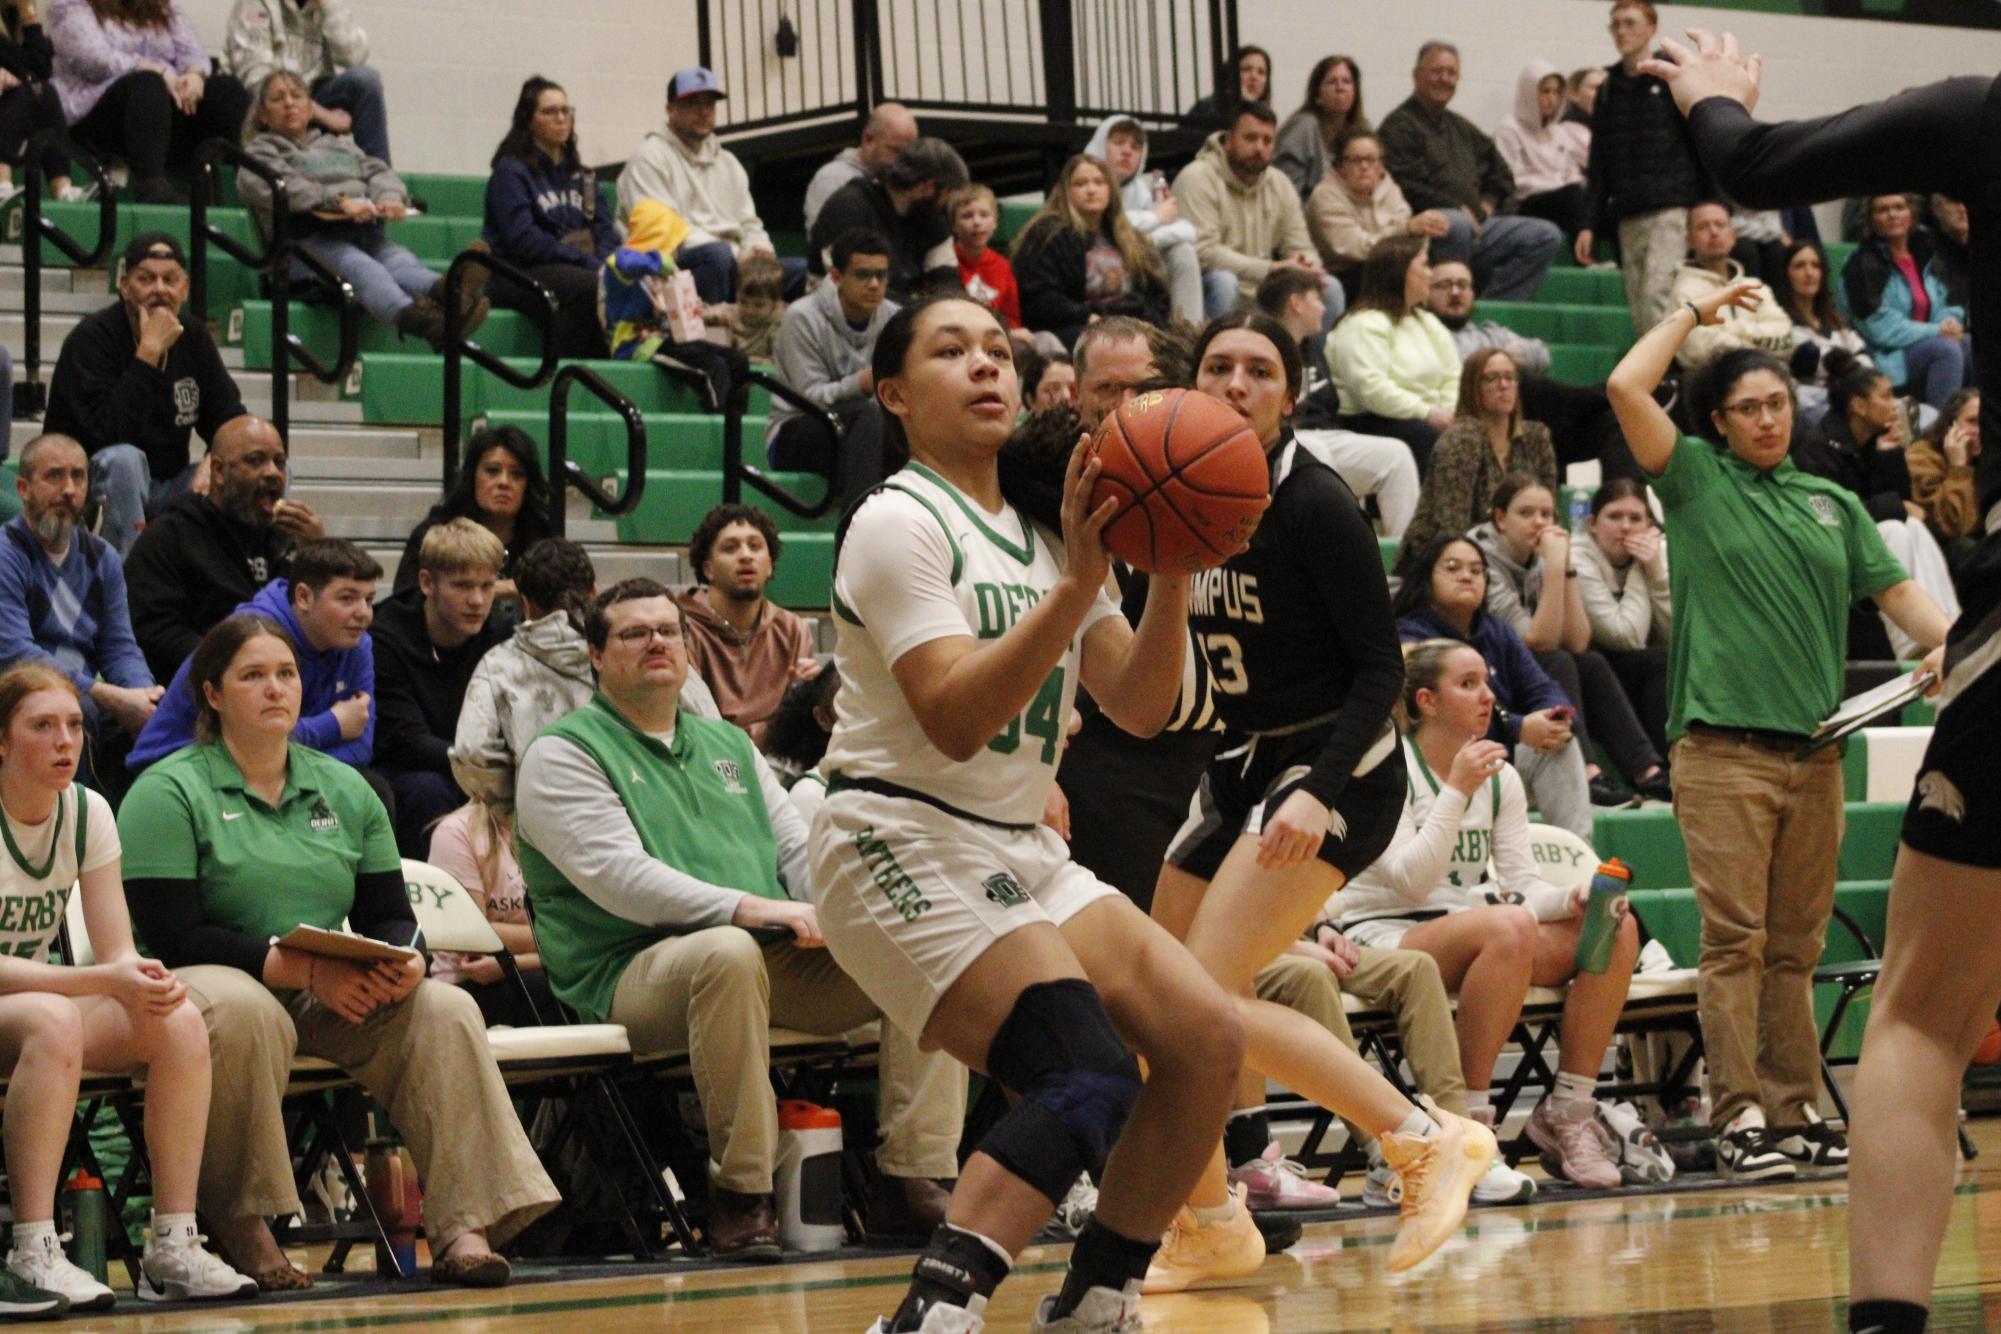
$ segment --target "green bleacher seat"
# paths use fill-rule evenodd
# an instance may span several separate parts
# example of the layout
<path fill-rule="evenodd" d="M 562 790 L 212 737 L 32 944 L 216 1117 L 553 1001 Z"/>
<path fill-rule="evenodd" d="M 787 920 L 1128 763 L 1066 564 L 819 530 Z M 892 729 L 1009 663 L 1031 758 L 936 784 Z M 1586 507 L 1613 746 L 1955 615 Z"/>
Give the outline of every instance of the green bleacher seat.
<path fill-rule="evenodd" d="M 1024 202 L 1002 201 L 1000 205 L 997 232 L 997 238 L 1003 242 L 1012 241 L 1042 206 L 1039 200 L 1033 203 Z"/>
<path fill-rule="evenodd" d="M 1593 845 L 1603 857 L 1617 857 L 1633 868 L 1636 888 L 1680 887 L 1691 883 L 1681 831 L 1670 808 L 1659 807 L 1596 812 Z M 1848 802 L 1845 809 L 1847 826 L 1841 849 L 1839 877 L 1845 880 L 1888 879 L 1894 859 L 1904 808 L 1902 803 Z"/>
<path fill-rule="evenodd" d="M 439 425 L 442 415 L 443 357 L 425 352 L 371 353 L 364 355 L 361 396 L 365 419 L 374 424 Z M 698 413 L 701 407 L 695 392 L 648 363 L 593 361 L 585 363 L 645 412 Z M 547 415 L 549 388 L 523 390 L 501 381 L 476 365 L 466 364 L 463 383 L 463 407 L 467 420 L 483 412 L 510 410 Z M 755 386 L 750 397 L 750 413 L 759 416 L 769 411 L 769 395 Z M 585 391 L 573 389 L 570 401 L 573 411 L 590 411 L 597 402 Z M 524 374 L 534 371 L 535 359 L 509 358 L 508 363 Z"/>
<path fill-rule="evenodd" d="M 1393 570 L 1398 553 L 1401 547 L 1401 538 L 1378 537 L 1379 554 L 1384 571 L 1388 573 Z"/>
<path fill-rule="evenodd" d="M 778 604 L 804 613 L 824 615 L 828 612 L 834 564 L 833 532 L 797 532 L 783 531 L 781 556 L 767 589 L 767 595 Z M 785 527 L 790 515 L 781 517 L 781 528 Z"/>
<path fill-rule="evenodd" d="M 1586 385 L 1604 383 L 1624 354 L 1625 348 L 1611 346 L 1559 343 L 1550 345 L 1551 362 L 1550 374 L 1553 379 L 1568 384 Z"/>
<path fill-rule="evenodd" d="M 644 493 L 636 510 L 618 519 L 620 541 L 676 545 L 684 544 L 704 514 L 723 500 L 723 475 L 721 471 L 648 468 Z M 814 520 L 798 517 L 751 488 L 745 486 L 742 499 L 771 513 L 788 543 L 795 533 L 832 533 L 840 515 L 837 508 Z M 824 493 L 825 480 L 815 473 L 772 472 L 770 479 L 801 499 L 814 500 Z M 824 603 L 826 586 L 822 584 L 814 598 Z"/>
<path fill-rule="evenodd" d="M 460 175 L 420 172 L 400 173 L 411 193 L 423 199 L 428 207 L 430 216 L 468 216 L 479 219 L 483 214 L 487 175 Z"/>
<path fill-rule="evenodd" d="M 1587 269 L 1557 267 L 1548 271 L 1535 299 L 1541 302 L 1625 307 L 1625 297 L 1622 274 L 1616 269 Z"/>
<path fill-rule="evenodd" d="M 269 369 L 271 352 L 271 302 L 247 299 L 223 323 L 223 343 L 242 347 L 247 370 Z M 517 312 L 494 310 L 475 336 L 484 348 L 501 356 L 534 358 L 539 338 L 528 317 Z M 291 331 L 319 354 L 330 357 L 338 347 L 338 316 L 333 306 L 325 301 L 291 302 L 288 316 Z M 417 353 L 427 350 L 421 339 L 402 337 L 394 328 L 361 312 L 357 327 L 359 350 L 364 353 Z"/>
<path fill-rule="evenodd" d="M 691 413 L 646 413 L 649 467 L 697 471 L 719 471 L 723 465 L 723 421 L 721 417 Z M 626 441 L 624 420 L 612 413 L 577 411 L 575 399 L 569 418 L 569 454 L 588 472 L 596 474 L 624 468 Z M 513 425 L 525 431 L 539 446 L 546 447 L 547 413 L 543 411 L 494 411 L 485 415 L 489 425 Z M 765 417 L 745 418 L 746 456 L 761 467 Z"/>
<path fill-rule="evenodd" d="M 1495 321 L 1518 334 L 1552 343 L 1569 343 L 1614 347 L 1623 352 L 1635 339 L 1629 314 L 1623 304 L 1616 306 L 1554 302 L 1545 298 L 1530 302 L 1481 301 L 1473 312 L 1476 319 Z"/>

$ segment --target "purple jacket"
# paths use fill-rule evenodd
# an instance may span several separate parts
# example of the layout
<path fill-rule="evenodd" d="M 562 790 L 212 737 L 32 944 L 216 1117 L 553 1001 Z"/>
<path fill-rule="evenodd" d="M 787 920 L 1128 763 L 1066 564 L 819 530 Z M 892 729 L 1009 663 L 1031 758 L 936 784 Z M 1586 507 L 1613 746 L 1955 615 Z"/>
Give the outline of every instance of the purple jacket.
<path fill-rule="evenodd" d="M 171 23 L 166 29 L 130 27 L 122 23 L 100 24 L 87 0 L 54 0 L 46 16 L 46 29 L 55 51 L 52 80 L 68 123 L 73 125 L 89 113 L 103 94 L 117 80 L 149 63 L 181 74 L 193 69 L 207 75 L 211 62 L 201 43 L 194 23 L 180 3 L 173 3 Z"/>

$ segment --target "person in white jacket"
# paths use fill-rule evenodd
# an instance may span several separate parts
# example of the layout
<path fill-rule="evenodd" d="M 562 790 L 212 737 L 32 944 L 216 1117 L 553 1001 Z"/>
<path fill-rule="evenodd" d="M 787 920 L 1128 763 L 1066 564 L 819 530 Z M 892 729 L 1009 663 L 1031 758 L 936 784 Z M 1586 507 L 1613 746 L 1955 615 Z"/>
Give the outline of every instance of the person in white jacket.
<path fill-rule="evenodd" d="M 667 84 L 665 122 L 650 133 L 627 160 L 617 182 L 618 211 L 625 218 L 639 200 L 654 199 L 671 206 L 687 221 L 692 231 L 673 257 L 678 267 L 691 273 L 702 301 L 720 305 L 735 301 L 739 261 L 755 254 L 776 255 L 770 236 L 756 212 L 745 167 L 715 136 L 718 103 L 728 96 L 711 70 L 694 66 L 675 73 Z M 784 276 L 784 297 L 789 301 L 804 295 L 807 266 L 803 257 L 778 257 Z"/>
<path fill-rule="evenodd" d="M 367 34 L 355 20 L 350 0 L 237 0 L 227 24 L 222 63 L 247 89 L 256 89 L 269 74 L 282 70 L 297 74 L 307 83 L 313 100 L 313 123 L 332 134 L 350 134 L 368 155 L 392 163 L 383 84 L 378 70 L 366 63 L 369 52 Z"/>
<path fill-rule="evenodd" d="M 1481 653 L 1457 641 L 1431 640 L 1407 648 L 1403 711 L 1411 730 L 1405 740 L 1409 793 L 1390 851 L 1351 881 L 1327 908 L 1337 927 L 1356 943 L 1432 953 L 1447 986 L 1459 994 L 1458 1022 L 1470 1117 L 1493 1123 L 1489 1092 L 1495 1062 L 1519 1018 L 1528 986 L 1568 987 L 1556 1084 L 1528 1121 L 1527 1133 L 1562 1175 L 1583 1187 L 1616 1188 L 1622 1179 L 1595 1127 L 1595 1079 L 1627 995 L 1639 948 L 1637 922 L 1628 912 L 1619 918 L 1610 965 L 1604 973 L 1579 973 L 1573 964 L 1588 890 L 1562 891 L 1540 877 L 1530 843 L 1525 790 L 1502 745 L 1486 739 L 1495 701 Z"/>
<path fill-rule="evenodd" d="M 1336 325 L 1326 341 L 1325 358 L 1340 399 L 1343 426 L 1363 434 L 1395 436 L 1409 446 L 1421 473 L 1428 472 L 1430 455 L 1440 433 L 1452 424 L 1459 392 L 1462 366 L 1452 335 L 1427 307 L 1431 281 L 1427 239 L 1421 236 L 1393 235 L 1375 243 L 1364 263 L 1360 290 L 1353 309 Z"/>
<path fill-rule="evenodd" d="M 1551 220 L 1571 238 L 1588 224 L 1588 199 L 1584 183 L 1589 151 L 1589 129 L 1564 118 L 1569 91 L 1565 77 L 1549 60 L 1535 59 L 1519 75 L 1513 111 L 1495 131 L 1496 148 L 1514 175 L 1515 193 L 1509 202 L 1523 215 Z"/>
<path fill-rule="evenodd" d="M 1787 362 L 1793 350 L 1792 318 L 1763 282 L 1751 276 L 1754 305 L 1730 307 L 1719 323 L 1695 328 L 1677 353 L 1677 361 L 1688 371 L 1705 366 L 1725 352 L 1740 348 L 1759 348 Z M 1695 204 L 1688 212 L 1689 257 L 1675 272 L 1670 297 L 1670 310 L 1692 304 L 1729 285 L 1748 278 L 1742 264 L 1730 257 L 1738 241 L 1729 207 L 1713 200 Z"/>
<path fill-rule="evenodd" d="M 1137 118 L 1114 114 L 1097 126 L 1084 152 L 1105 162 L 1116 178 L 1126 219 L 1135 232 L 1150 239 L 1164 260 L 1174 318 L 1199 326 L 1204 317 L 1201 265 L 1196 250 L 1195 224 L 1181 216 L 1179 205 L 1169 188 L 1164 173 L 1147 171 L 1147 135 Z"/>
<path fill-rule="evenodd" d="M 1603 484 L 1593 495 L 1586 529 L 1571 546 L 1571 564 L 1578 574 L 1575 583 L 1590 629 L 1592 647 L 1608 661 L 1658 752 L 1666 754 L 1668 647 L 1672 618 L 1666 536 L 1654 521 L 1642 483 L 1623 477 Z"/>

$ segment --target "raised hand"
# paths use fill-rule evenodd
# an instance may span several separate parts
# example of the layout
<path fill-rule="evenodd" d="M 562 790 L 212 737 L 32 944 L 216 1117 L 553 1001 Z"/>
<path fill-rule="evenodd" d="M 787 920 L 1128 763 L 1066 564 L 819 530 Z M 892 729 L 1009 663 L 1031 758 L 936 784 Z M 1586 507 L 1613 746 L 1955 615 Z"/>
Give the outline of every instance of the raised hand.
<path fill-rule="evenodd" d="M 1737 102 L 1748 111 L 1755 109 L 1762 72 L 1762 56 L 1755 54 L 1743 56 L 1735 35 L 1727 32 L 1719 37 L 1706 29 L 1690 29 L 1688 35 L 1695 47 L 1694 51 L 1668 38 L 1659 41 L 1666 55 L 1648 58 L 1639 65 L 1639 71 L 1664 81 L 1684 115 L 1706 98 L 1721 96 Z"/>

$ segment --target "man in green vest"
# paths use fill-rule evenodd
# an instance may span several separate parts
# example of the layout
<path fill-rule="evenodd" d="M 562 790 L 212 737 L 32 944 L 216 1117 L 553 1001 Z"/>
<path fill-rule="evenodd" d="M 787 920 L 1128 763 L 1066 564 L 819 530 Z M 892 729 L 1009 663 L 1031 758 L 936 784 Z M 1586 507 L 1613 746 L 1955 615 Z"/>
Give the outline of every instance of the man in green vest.
<path fill-rule="evenodd" d="M 826 952 L 806 889 L 806 828 L 767 764 L 744 732 L 726 722 L 683 715 L 676 706 L 689 669 L 682 614 L 668 589 L 650 579 L 629 579 L 593 600 L 584 628 L 599 689 L 590 702 L 542 731 L 524 752 L 517 785 L 519 857 L 552 990 L 586 1020 L 622 1023 L 636 1052 L 688 1052 L 711 1144 L 712 1210 L 706 1238 L 718 1257 L 777 1259 L 780 1253 L 771 1196 L 778 1127 L 768 1072 L 771 1025 L 835 1035 L 880 1018 L 878 1010 Z M 944 1052 L 919 1052 L 915 1038 L 884 1024 L 881 1048 L 881 1172 L 869 1215 L 870 1234 L 922 1241 L 942 1219 L 964 1115 L 965 1071 Z"/>

